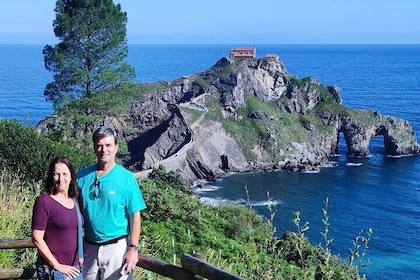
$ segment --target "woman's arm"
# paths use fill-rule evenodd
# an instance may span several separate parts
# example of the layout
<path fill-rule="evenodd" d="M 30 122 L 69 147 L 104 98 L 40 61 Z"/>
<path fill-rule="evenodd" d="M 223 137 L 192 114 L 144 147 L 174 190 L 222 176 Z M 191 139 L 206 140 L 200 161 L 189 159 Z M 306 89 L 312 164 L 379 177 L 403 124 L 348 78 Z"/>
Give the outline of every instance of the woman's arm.
<path fill-rule="evenodd" d="M 44 259 L 46 261 L 56 270 L 60 272 L 65 274 L 70 277 L 77 277 L 80 273 L 80 271 L 75 267 L 67 265 L 60 264 L 51 251 L 43 238 L 44 238 L 45 230 L 34 230 L 36 229 L 32 230 L 32 241 L 37 248 L 39 252 Z"/>
<path fill-rule="evenodd" d="M 56 268 L 59 264 L 59 263 L 50 250 L 44 239 L 45 230 L 34 230 L 36 229 L 32 230 L 32 241 L 37 248 L 39 252 L 44 259 L 46 261 L 54 268 Z"/>

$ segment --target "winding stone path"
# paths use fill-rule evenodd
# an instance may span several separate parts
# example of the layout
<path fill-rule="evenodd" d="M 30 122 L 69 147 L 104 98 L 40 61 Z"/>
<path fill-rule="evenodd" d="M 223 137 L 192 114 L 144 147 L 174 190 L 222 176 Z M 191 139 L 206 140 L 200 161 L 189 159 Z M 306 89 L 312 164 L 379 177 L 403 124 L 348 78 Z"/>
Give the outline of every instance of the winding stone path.
<path fill-rule="evenodd" d="M 179 106 L 195 110 L 202 111 L 202 113 L 199 118 L 193 122 L 189 128 L 189 130 L 192 136 L 189 142 L 182 147 L 179 151 L 169 157 L 162 160 L 154 164 L 154 167 L 163 166 L 167 171 L 176 170 L 179 164 L 179 160 L 185 160 L 186 154 L 189 149 L 193 148 L 195 139 L 195 135 L 194 130 L 203 119 L 208 111 L 208 108 L 204 104 L 204 102 L 200 102 L 202 98 L 209 93 L 204 93 L 186 102 L 178 105 Z M 136 178 L 147 178 L 148 174 L 150 174 L 153 170 L 153 168 L 145 170 L 143 170 L 135 173 Z"/>

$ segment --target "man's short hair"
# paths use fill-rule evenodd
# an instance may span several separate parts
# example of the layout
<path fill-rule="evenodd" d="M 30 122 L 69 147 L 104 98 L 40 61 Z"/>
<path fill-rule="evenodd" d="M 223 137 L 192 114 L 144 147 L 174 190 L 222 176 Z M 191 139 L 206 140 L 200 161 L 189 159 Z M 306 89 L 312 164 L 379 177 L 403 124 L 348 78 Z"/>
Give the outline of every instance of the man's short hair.
<path fill-rule="evenodd" d="M 113 129 L 109 127 L 102 126 L 95 130 L 95 131 L 93 134 L 92 139 L 94 144 L 101 139 L 109 136 L 113 136 L 115 140 L 115 144 L 117 144 L 118 143 L 117 138 L 117 133 Z"/>

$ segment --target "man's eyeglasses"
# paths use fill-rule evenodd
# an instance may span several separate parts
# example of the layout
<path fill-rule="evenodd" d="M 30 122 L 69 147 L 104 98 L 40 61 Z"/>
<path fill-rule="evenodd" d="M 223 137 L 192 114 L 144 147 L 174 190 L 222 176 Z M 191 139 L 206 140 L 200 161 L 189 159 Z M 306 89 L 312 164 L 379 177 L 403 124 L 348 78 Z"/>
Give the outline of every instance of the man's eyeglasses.
<path fill-rule="evenodd" d="M 94 183 L 93 194 L 95 199 L 97 199 L 99 197 L 100 191 L 100 182 L 98 178 L 95 178 Z"/>

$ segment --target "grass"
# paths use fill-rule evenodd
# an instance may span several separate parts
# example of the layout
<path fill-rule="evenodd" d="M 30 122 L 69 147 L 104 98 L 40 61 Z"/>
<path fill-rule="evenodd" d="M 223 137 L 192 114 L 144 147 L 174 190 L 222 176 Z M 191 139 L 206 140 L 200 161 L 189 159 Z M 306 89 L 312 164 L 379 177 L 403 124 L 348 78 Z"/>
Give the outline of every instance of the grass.
<path fill-rule="evenodd" d="M 297 227 L 297 232 L 284 234 L 281 239 L 275 237 L 272 222 L 276 210 L 270 207 L 272 214 L 269 220 L 259 216 L 251 206 L 227 205 L 215 207 L 201 203 L 196 195 L 185 189 L 186 185 L 181 182 L 179 174 L 158 169 L 153 172 L 150 179 L 141 180 L 140 184 L 148 207 L 142 214 L 142 229 L 140 253 L 158 258 L 180 266 L 181 257 L 185 254 L 202 253 L 209 263 L 246 279 L 363 279 L 357 274 L 357 269 L 319 246 L 312 246 L 304 235 L 308 225 L 301 223 L 300 215 L 296 213 L 295 223 Z M 4 170 L 0 178 L 0 187 L 1 191 L 0 202 L 1 207 L 0 234 L 6 238 L 29 237 L 31 213 L 34 201 L 41 188 L 41 183 L 23 181 L 12 172 Z M 9 268 L 34 265 L 36 249 L 27 249 L 23 250 L 0 250 L 0 266 Z M 135 279 L 168 279 L 139 268 L 135 269 Z M 362 249 L 355 244 L 354 261 L 360 256 L 366 254 L 358 252 Z M 357 239 L 367 243 L 371 240 Z"/>
<path fill-rule="evenodd" d="M 193 124 L 202 114 L 203 113 L 202 111 L 189 108 L 185 107 L 180 107 L 180 109 L 184 116 L 188 121 L 189 118 L 188 124 L 189 122 L 189 125 Z"/>
<path fill-rule="evenodd" d="M 281 160 L 285 150 L 292 154 L 294 150 L 292 143 L 302 143 L 311 141 L 312 133 L 306 127 L 312 124 L 317 134 L 323 137 L 330 137 L 334 131 L 331 126 L 323 123 L 323 119 L 319 116 L 319 112 L 322 111 L 321 106 L 333 107 L 333 103 L 326 104 L 322 104 L 312 110 L 306 112 L 305 115 L 301 114 L 288 114 L 281 111 L 279 107 L 282 102 L 277 101 L 263 102 L 254 96 L 246 97 L 246 106 L 239 108 L 235 115 L 225 116 L 221 114 L 222 109 L 217 100 L 209 98 L 206 105 L 211 109 L 206 116 L 206 118 L 220 122 L 226 130 L 236 141 L 248 161 L 256 160 L 256 156 L 252 149 L 257 146 L 263 147 L 269 153 L 271 162 L 276 162 Z M 256 111 L 265 112 L 270 118 L 268 119 L 250 119 L 249 114 Z"/>
<path fill-rule="evenodd" d="M 35 195 L 41 192 L 41 182 L 31 182 L 18 175 L 20 173 L 13 173 L 3 168 L 0 174 L 0 234 L 1 238 L 22 238 L 30 236 L 30 222 Z M 31 249 L 20 249 L 18 250 L 4 250 L 0 251 L 0 267 L 4 268 L 21 267 L 25 267 L 34 264 L 35 258 L 35 250 Z"/>

